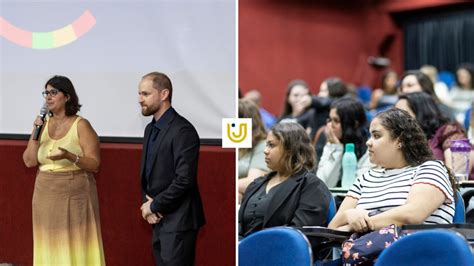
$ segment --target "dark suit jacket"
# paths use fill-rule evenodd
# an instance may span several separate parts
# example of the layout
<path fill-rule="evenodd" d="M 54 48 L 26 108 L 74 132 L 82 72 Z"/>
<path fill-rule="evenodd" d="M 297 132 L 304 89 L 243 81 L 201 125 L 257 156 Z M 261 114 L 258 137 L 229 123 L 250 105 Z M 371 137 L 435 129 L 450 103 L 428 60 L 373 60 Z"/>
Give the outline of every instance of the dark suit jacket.
<path fill-rule="evenodd" d="M 152 122 L 148 124 L 145 130 L 144 143 L 142 154 L 141 170 L 140 171 L 142 190 L 142 199 L 145 203 L 145 194 L 153 197 L 153 202 L 151 206 L 151 211 L 161 213 L 164 217 L 161 221 L 160 231 L 169 232 L 191 230 L 195 230 L 205 224 L 205 220 L 202 202 L 198 188 L 197 175 L 198 160 L 200 144 L 199 136 L 191 123 L 181 116 L 173 109 L 169 120 L 158 134 L 156 143 L 152 148 L 157 150 L 149 177 L 145 174 L 146 146 L 151 133 Z"/>
<path fill-rule="evenodd" d="M 278 190 L 273 196 L 264 217 L 263 228 L 247 228 L 246 232 L 242 232 L 246 226 L 242 224 L 243 220 L 243 216 L 249 200 L 258 190 L 262 186 L 266 185 L 268 180 L 277 173 L 271 172 L 269 175 L 257 178 L 249 185 L 244 195 L 239 211 L 239 236 L 246 236 L 254 232 L 264 228 L 279 226 L 296 226 L 296 227 L 308 225 L 319 226 L 325 226 L 329 205 L 329 197 L 330 193 L 326 185 L 318 178 L 313 174 L 303 170 L 296 174 L 291 176 L 285 181 L 279 185 Z"/>

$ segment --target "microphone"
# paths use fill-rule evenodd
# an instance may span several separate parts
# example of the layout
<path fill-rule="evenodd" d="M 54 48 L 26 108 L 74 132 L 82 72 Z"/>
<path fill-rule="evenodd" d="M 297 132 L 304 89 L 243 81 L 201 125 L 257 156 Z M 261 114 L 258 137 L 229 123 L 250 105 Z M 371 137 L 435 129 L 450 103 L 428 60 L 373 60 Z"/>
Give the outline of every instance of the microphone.
<path fill-rule="evenodd" d="M 39 115 L 42 121 L 44 122 L 47 114 L 48 112 L 47 104 L 45 102 L 44 104 L 40 110 L 40 114 Z M 41 125 L 37 125 L 36 124 L 34 133 L 33 137 L 33 140 L 38 140 L 43 127 L 44 123 Z"/>

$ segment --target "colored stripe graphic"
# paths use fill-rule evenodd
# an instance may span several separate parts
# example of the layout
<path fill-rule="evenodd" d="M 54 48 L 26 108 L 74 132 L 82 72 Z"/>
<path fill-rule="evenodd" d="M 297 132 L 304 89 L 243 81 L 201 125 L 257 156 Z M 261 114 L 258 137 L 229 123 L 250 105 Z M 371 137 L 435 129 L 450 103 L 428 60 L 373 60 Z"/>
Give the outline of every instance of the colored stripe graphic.
<path fill-rule="evenodd" d="M 0 15 L 0 35 L 11 42 L 24 47 L 35 49 L 51 49 L 60 47 L 72 43 L 92 29 L 96 23 L 96 19 L 88 9 L 83 14 L 72 23 L 62 28 L 48 32 L 32 32 L 16 27 L 2 17 Z"/>

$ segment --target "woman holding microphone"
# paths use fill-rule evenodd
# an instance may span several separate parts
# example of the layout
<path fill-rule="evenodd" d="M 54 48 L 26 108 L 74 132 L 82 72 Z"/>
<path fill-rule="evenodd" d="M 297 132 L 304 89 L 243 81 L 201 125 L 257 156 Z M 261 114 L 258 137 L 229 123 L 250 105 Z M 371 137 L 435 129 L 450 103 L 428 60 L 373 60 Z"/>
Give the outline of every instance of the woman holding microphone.
<path fill-rule="evenodd" d="M 65 76 L 55 76 L 46 82 L 44 91 L 42 93 L 45 98 L 49 113 L 44 122 L 39 116 L 35 121 L 33 125 L 43 127 L 38 140 L 32 135 L 23 154 L 24 163 L 28 167 L 39 167 L 36 178 L 32 204 L 33 217 L 34 265 L 105 265 L 104 255 L 101 236 L 98 200 L 95 179 L 93 174 L 98 172 L 100 164 L 100 144 L 97 134 L 87 120 L 77 115 L 81 106 L 72 82 Z"/>

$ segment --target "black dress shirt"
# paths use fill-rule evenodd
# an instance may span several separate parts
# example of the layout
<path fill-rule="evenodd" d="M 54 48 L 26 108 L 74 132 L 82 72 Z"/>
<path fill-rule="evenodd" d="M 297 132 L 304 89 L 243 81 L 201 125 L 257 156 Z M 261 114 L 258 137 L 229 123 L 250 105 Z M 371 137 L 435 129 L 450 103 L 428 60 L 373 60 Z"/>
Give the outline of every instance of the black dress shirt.
<path fill-rule="evenodd" d="M 173 107 L 170 107 L 169 109 L 165 111 L 161 117 L 156 122 L 153 117 L 153 119 L 154 123 L 152 129 L 151 136 L 148 141 L 146 149 L 147 149 L 146 155 L 145 166 L 146 176 L 149 177 L 151 173 L 151 167 L 153 164 L 151 161 L 154 156 L 157 152 L 157 150 L 153 148 L 158 138 L 159 133 L 161 129 L 167 123 L 168 123 L 171 117 Z"/>

